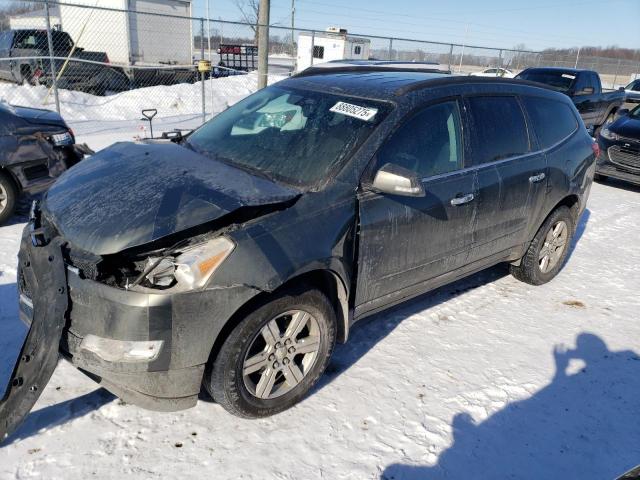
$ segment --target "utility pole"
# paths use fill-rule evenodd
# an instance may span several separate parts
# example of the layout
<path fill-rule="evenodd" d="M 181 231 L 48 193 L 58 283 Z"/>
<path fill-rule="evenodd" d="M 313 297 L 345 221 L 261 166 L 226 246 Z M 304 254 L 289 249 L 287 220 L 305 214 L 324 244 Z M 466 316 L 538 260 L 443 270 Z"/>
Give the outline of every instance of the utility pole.
<path fill-rule="evenodd" d="M 269 34 L 270 0 L 260 0 L 258 16 L 258 89 L 261 89 L 267 86 L 268 80 L 268 65 L 269 43 Z"/>
<path fill-rule="evenodd" d="M 295 0 L 291 0 L 291 56 L 294 57 L 295 45 L 294 35 L 295 31 Z"/>

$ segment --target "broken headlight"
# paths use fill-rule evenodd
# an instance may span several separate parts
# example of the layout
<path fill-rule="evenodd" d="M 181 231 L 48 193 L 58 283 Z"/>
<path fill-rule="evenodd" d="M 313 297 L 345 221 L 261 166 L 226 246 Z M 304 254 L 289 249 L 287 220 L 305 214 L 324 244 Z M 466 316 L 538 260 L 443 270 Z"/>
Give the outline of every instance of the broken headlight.
<path fill-rule="evenodd" d="M 213 274 L 217 269 L 231 253 L 235 247 L 235 243 L 226 237 L 221 236 L 204 243 L 185 248 L 181 253 L 174 257 L 169 256 L 156 258 L 152 257 L 148 259 L 144 279 L 150 287 L 163 289 L 170 288 L 181 291 L 187 291 L 204 287 Z"/>

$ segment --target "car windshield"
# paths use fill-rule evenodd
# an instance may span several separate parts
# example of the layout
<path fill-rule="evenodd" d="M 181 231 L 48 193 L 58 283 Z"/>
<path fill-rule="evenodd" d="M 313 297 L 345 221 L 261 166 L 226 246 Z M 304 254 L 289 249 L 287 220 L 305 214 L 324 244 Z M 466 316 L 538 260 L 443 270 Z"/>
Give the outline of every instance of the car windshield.
<path fill-rule="evenodd" d="M 231 107 L 212 119 L 189 136 L 186 141 L 187 145 L 200 153 L 220 161 L 274 180 L 302 187 L 315 185 L 325 178 L 366 139 L 389 111 L 390 106 L 386 103 L 312 91 L 272 86 L 260 91 Z"/>
<path fill-rule="evenodd" d="M 572 73 L 560 71 L 540 70 L 532 70 L 521 72 L 517 77 L 521 79 L 545 84 L 561 92 L 566 92 L 570 90 L 575 80 L 576 75 Z"/>
<path fill-rule="evenodd" d="M 634 108 L 628 113 L 628 117 L 632 118 L 636 120 L 640 120 L 640 105 L 639 105 Z"/>

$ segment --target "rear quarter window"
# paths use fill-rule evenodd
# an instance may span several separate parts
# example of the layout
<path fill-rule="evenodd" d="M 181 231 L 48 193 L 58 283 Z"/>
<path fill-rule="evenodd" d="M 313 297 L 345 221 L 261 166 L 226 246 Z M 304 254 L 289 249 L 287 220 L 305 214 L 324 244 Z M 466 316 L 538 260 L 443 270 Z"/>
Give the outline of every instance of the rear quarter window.
<path fill-rule="evenodd" d="M 530 145 L 526 123 L 523 111 L 516 97 L 506 96 L 475 96 L 468 99 L 472 124 L 472 151 L 471 156 L 474 165 L 492 162 L 524 154 L 530 151 Z"/>
<path fill-rule="evenodd" d="M 542 149 L 548 148 L 565 139 L 577 130 L 578 123 L 573 111 L 570 106 L 562 102 L 539 97 L 534 97 L 524 96 L 522 100 L 528 113 Z"/>

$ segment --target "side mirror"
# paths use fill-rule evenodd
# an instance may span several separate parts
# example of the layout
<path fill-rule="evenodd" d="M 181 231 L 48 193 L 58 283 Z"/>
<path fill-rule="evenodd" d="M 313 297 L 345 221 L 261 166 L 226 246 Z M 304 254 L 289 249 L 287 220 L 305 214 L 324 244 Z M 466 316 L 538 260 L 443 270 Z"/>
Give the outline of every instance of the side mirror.
<path fill-rule="evenodd" d="M 425 196 L 425 191 L 420 180 L 415 172 L 394 164 L 388 163 L 379 169 L 375 176 L 372 186 L 374 190 L 385 193 L 403 196 L 420 197 Z"/>
<path fill-rule="evenodd" d="M 630 110 L 628 109 L 625 108 L 617 110 L 615 117 L 618 118 L 629 115 Z"/>

